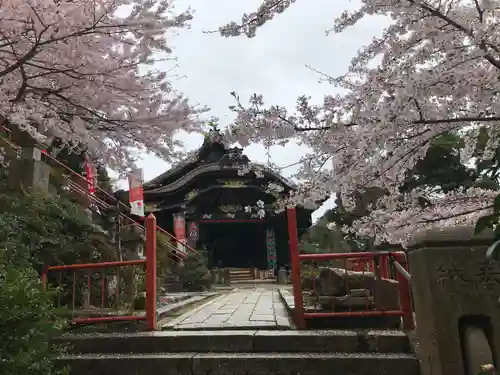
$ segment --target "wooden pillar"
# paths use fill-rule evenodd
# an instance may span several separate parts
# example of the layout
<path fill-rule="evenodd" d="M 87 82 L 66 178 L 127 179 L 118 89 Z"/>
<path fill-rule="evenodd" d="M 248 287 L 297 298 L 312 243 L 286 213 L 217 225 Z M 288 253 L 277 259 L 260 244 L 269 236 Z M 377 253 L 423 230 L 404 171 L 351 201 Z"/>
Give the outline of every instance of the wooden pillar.
<path fill-rule="evenodd" d="M 157 243 L 156 234 L 156 217 L 151 213 L 146 219 L 146 322 L 148 330 L 156 330 L 157 326 L 156 301 L 157 288 L 156 287 L 156 247 Z"/>
<path fill-rule="evenodd" d="M 296 208 L 287 208 L 288 233 L 289 235 L 289 244 L 291 263 L 292 280 L 294 300 L 295 308 L 294 306 L 295 323 L 298 329 L 306 329 L 304 314 L 304 310 L 301 281 L 300 270 L 300 264 L 298 244 L 298 234 L 297 225 Z"/>

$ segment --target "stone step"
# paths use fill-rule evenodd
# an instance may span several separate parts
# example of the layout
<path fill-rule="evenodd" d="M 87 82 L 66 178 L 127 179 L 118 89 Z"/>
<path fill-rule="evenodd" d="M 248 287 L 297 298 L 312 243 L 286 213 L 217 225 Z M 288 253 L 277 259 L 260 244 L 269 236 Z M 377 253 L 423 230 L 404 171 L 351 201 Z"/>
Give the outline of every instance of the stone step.
<path fill-rule="evenodd" d="M 241 271 L 239 272 L 231 272 L 230 275 L 231 277 L 240 276 L 249 276 L 253 277 L 254 275 L 254 273 L 252 272 L 245 272 Z"/>
<path fill-rule="evenodd" d="M 230 274 L 237 273 L 253 273 L 254 271 L 254 269 L 250 268 L 230 268 L 229 270 Z"/>
<path fill-rule="evenodd" d="M 70 344 L 69 351 L 73 353 L 151 353 L 174 352 L 257 352 L 266 353 L 273 352 L 294 353 L 299 352 L 322 353 L 333 353 L 337 352 L 352 353 L 410 353 L 411 349 L 409 339 L 403 332 L 395 330 L 358 330 L 282 331 L 253 330 L 249 331 L 236 331 L 175 331 L 128 333 L 90 334 L 76 334 L 63 336 L 57 341 Z"/>
<path fill-rule="evenodd" d="M 240 275 L 238 276 L 230 276 L 230 281 L 250 280 L 252 280 L 254 279 L 253 275 Z"/>
<path fill-rule="evenodd" d="M 254 280 L 254 274 L 252 273 L 248 274 L 231 274 L 230 277 L 230 281 L 243 281 Z"/>
<path fill-rule="evenodd" d="M 418 375 L 419 371 L 418 362 L 414 356 L 409 354 L 373 354 L 365 353 L 357 354 L 335 353 L 314 354 L 308 353 L 160 353 L 156 354 L 114 354 L 104 355 L 100 354 L 72 355 L 64 357 L 59 360 L 61 365 L 70 365 L 72 375 L 118 374 L 123 375 L 220 375 L 224 374 L 245 375 L 279 374 L 284 375 L 308 374 L 323 375 L 339 374 L 362 375 Z"/>
<path fill-rule="evenodd" d="M 231 271 L 230 273 L 230 277 L 241 276 L 254 276 L 254 272 L 252 271 Z"/>
<path fill-rule="evenodd" d="M 253 273 L 253 269 L 251 268 L 230 268 L 229 271 L 229 273 Z"/>

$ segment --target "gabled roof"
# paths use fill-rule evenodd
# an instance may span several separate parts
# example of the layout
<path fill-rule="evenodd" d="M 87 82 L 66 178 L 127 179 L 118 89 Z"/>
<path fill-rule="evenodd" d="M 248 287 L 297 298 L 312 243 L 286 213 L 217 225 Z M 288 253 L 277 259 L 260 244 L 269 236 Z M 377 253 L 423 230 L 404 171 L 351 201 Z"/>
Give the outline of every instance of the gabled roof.
<path fill-rule="evenodd" d="M 250 163 L 250 160 L 247 156 L 243 154 L 243 149 L 235 147 L 229 148 L 224 145 L 222 136 L 218 129 L 214 128 L 205 136 L 203 144 L 192 156 L 170 169 L 149 181 L 144 184 L 144 190 L 148 193 L 160 193 L 175 189 L 169 185 L 181 183 L 179 180 L 188 180 L 202 173 L 221 169 L 222 164 L 225 170 L 237 170 L 239 166 Z M 292 190 L 296 188 L 296 184 L 263 165 L 255 163 L 251 163 L 255 167 L 264 174 L 279 181 L 284 185 Z"/>

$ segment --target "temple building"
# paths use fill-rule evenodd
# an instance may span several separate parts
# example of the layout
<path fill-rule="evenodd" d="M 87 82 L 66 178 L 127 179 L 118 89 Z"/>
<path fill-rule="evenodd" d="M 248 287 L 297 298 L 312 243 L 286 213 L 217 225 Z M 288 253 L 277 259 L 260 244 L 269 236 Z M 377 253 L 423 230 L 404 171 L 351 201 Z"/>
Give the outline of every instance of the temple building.
<path fill-rule="evenodd" d="M 251 268 L 262 270 L 272 270 L 289 265 L 288 232 L 286 212 L 277 213 L 274 204 L 279 197 L 288 195 L 295 187 L 294 183 L 258 164 L 252 163 L 240 148 L 228 148 L 222 142 L 222 136 L 214 127 L 206 136 L 203 144 L 193 157 L 144 184 L 144 200 L 146 213 L 153 212 L 157 218 L 158 225 L 179 237 L 185 236 L 187 244 L 196 249 L 207 251 L 209 267 Z M 311 225 L 311 211 L 297 207 L 297 224 L 299 236 Z"/>

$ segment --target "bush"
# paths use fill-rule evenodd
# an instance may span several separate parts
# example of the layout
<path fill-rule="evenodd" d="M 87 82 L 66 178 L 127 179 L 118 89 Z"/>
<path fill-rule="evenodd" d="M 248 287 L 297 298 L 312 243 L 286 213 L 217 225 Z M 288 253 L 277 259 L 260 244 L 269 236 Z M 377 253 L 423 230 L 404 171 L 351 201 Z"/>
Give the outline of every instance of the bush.
<path fill-rule="evenodd" d="M 54 367 L 53 358 L 61 353 L 61 349 L 51 344 L 53 337 L 60 335 L 62 327 L 57 318 L 50 293 L 42 291 L 40 276 L 28 266 L 6 264 L 4 258 L 0 264 L 0 351 L 1 355 L 0 364 L 0 375 L 52 375 L 61 374 L 66 371 Z"/>
<path fill-rule="evenodd" d="M 49 264 L 67 264 L 91 261 L 101 256 L 91 245 L 90 235 L 94 232 L 91 220 L 81 207 L 62 197 L 50 196 L 40 193 L 1 191 L 0 196 L 0 246 L 7 251 L 8 261 L 13 262 L 21 262 L 28 260 L 37 268 L 41 269 L 41 265 L 45 262 Z"/>
<path fill-rule="evenodd" d="M 205 252 L 199 252 L 196 254 L 189 252 L 187 256 L 184 260 L 184 265 L 178 268 L 177 272 L 184 291 L 205 291 L 211 288 L 211 280 L 207 266 L 207 260 Z"/>
<path fill-rule="evenodd" d="M 67 264 L 100 260 L 103 254 L 90 238 L 94 231 L 91 221 L 81 208 L 63 197 L 53 196 L 37 193 L 9 191 L 5 184 L 5 180 L 0 178 L 0 375 L 55 375 L 65 372 L 55 368 L 53 358 L 61 353 L 61 349 L 52 344 L 54 336 L 62 334 L 63 324 L 58 318 L 54 304 L 55 292 L 42 290 L 40 273 L 43 264 Z"/>

